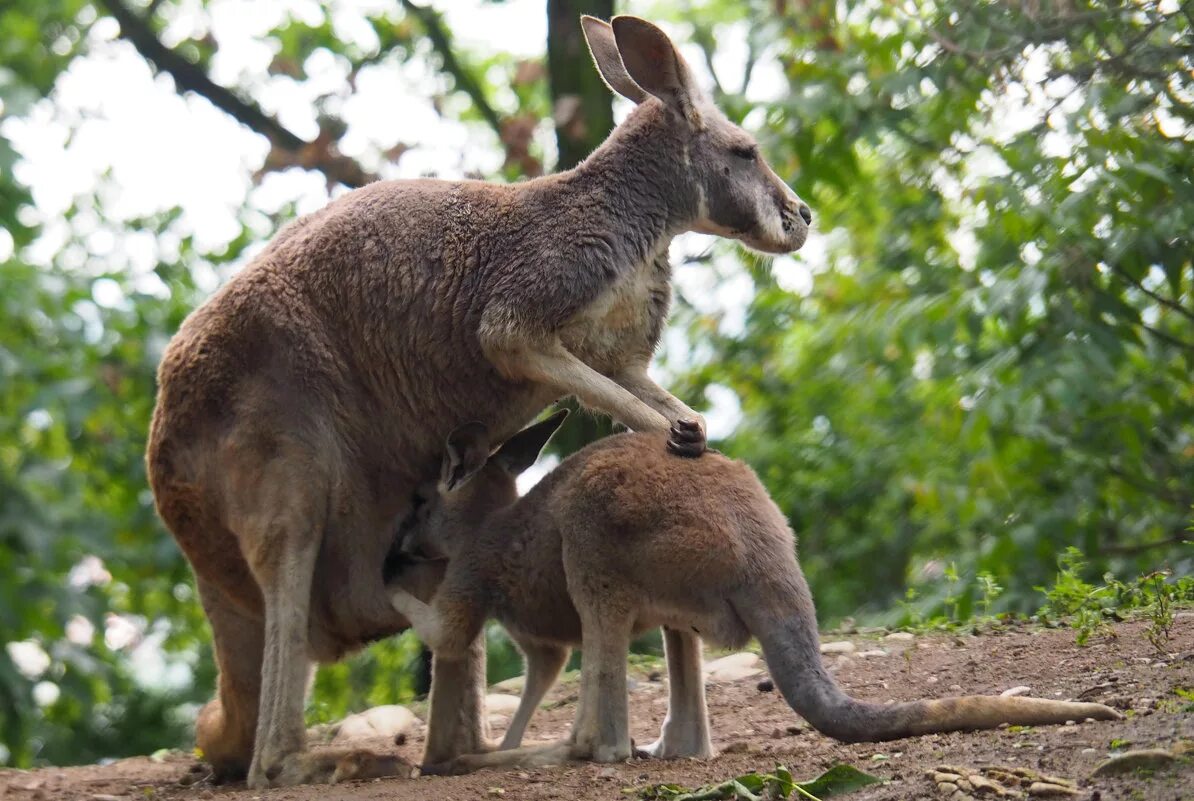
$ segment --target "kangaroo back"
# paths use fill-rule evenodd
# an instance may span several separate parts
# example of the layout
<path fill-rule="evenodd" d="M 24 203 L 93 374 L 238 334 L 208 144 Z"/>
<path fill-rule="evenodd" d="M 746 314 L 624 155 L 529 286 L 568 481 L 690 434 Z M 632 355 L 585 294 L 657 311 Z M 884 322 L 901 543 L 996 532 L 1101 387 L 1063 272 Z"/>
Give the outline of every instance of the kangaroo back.
<path fill-rule="evenodd" d="M 1000 724 L 1027 725 L 1059 724 L 1071 720 L 1111 720 L 1123 717 L 1116 710 L 1100 704 L 1067 702 L 1026 697 L 964 696 L 881 705 L 857 700 L 845 694 L 823 667 L 813 603 L 805 580 L 798 567 L 793 575 L 786 576 L 765 595 L 753 587 L 732 604 L 753 635 L 760 641 L 773 679 L 790 706 L 820 732 L 844 742 L 876 742 L 929 733 L 997 728 Z"/>

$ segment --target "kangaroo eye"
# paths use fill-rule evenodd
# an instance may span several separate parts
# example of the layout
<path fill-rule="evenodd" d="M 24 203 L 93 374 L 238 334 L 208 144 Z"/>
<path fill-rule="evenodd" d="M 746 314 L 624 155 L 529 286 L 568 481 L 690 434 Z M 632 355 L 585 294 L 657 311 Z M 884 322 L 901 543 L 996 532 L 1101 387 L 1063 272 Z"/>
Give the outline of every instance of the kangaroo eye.
<path fill-rule="evenodd" d="M 758 157 L 758 146 L 750 145 L 752 146 L 735 146 L 730 149 L 733 156 L 750 161 L 755 161 Z"/>

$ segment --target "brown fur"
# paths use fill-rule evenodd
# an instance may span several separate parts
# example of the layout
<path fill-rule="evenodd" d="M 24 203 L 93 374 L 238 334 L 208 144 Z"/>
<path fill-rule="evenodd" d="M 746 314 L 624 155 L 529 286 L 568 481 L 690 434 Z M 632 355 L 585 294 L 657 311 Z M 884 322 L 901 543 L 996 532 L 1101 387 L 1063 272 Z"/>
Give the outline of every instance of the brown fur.
<path fill-rule="evenodd" d="M 510 186 L 471 181 L 387 181 L 361 188 L 286 226 L 254 261 L 187 319 L 163 356 L 146 465 L 159 512 L 194 568 L 213 631 L 220 671 L 219 696 L 199 715 L 197 742 L 221 776 L 248 773 L 253 788 L 324 777 L 330 769 L 304 763 L 303 696 L 312 661 L 327 661 L 408 625 L 388 602 L 379 569 L 414 487 L 434 474 L 444 437 L 465 420 L 478 419 L 499 436 L 511 435 L 554 399 L 570 394 L 635 429 L 673 431 L 668 447 L 695 456 L 705 447 L 701 417 L 646 377 L 670 298 L 667 246 L 673 236 L 687 230 L 716 231 L 772 253 L 796 250 L 806 237 L 809 211 L 760 158 L 739 152 L 752 141 L 693 88 L 687 69 L 662 32 L 642 20 L 584 23 L 599 68 L 618 92 L 637 94 L 638 107 L 598 150 L 575 170 Z M 459 674 L 464 685 L 439 691 L 456 698 L 464 731 L 437 741 L 444 750 L 482 745 L 476 659 Z M 620 58 L 627 52 L 635 56 L 629 73 Z M 670 82 L 655 75 L 666 60 Z"/>
<path fill-rule="evenodd" d="M 460 758 L 450 769 L 502 764 L 537 764 L 564 756 L 614 762 L 631 756 L 624 661 L 633 634 L 663 625 L 671 688 L 670 707 L 660 740 L 646 750 L 656 756 L 711 756 L 701 675 L 700 638 L 738 648 L 752 635 L 760 640 L 774 680 L 791 706 L 820 731 L 842 741 L 878 741 L 931 732 L 1120 717 L 1108 706 L 1037 699 L 972 696 L 886 705 L 860 702 L 843 694 L 821 663 L 813 602 L 796 559 L 794 535 L 750 467 L 715 453 L 690 461 L 666 453 L 660 433 L 615 434 L 566 459 L 523 498 L 517 499 L 514 476 L 529 464 L 562 418 L 558 415 L 514 437 L 491 457 L 483 430 L 471 425 L 448 440 L 455 490 L 443 490 L 404 535 L 403 549 L 448 559 L 444 579 L 429 606 L 395 586 L 394 601 L 432 648 L 449 659 L 471 640 L 489 615 L 501 621 L 528 656 L 528 680 L 507 748 L 517 747 L 527 720 L 557 676 L 569 646 L 581 645 L 583 657 L 580 703 L 570 745 Z"/>

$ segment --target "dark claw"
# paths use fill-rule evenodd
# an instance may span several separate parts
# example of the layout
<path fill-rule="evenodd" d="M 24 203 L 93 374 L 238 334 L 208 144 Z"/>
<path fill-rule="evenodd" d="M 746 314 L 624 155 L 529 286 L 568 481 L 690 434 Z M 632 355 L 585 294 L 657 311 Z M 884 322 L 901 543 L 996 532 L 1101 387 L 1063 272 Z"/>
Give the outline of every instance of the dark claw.
<path fill-rule="evenodd" d="M 687 419 L 680 419 L 669 430 L 669 439 L 667 444 L 669 452 L 682 457 L 689 458 L 699 457 L 706 449 L 706 436 L 698 421 Z"/>

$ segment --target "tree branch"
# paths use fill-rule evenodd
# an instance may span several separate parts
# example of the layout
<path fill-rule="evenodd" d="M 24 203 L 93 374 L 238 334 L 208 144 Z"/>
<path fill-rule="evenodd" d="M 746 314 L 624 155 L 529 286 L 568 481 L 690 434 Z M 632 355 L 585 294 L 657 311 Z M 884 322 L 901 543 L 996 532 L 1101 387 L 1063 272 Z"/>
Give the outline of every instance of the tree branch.
<path fill-rule="evenodd" d="M 144 58 L 158 70 L 171 76 L 180 92 L 195 92 L 244 125 L 269 139 L 274 148 L 286 151 L 290 158 L 280 160 L 323 172 L 329 180 L 341 182 L 351 187 L 363 185 L 374 178 L 351 159 L 330 153 L 325 143 L 308 143 L 286 128 L 254 102 L 239 97 L 230 90 L 212 81 L 200 67 L 166 46 L 159 40 L 147 22 L 118 0 L 99 0 L 99 4 L 120 24 L 120 36 L 130 42 Z M 318 151 L 312 148 L 312 144 L 319 144 Z"/>
<path fill-rule="evenodd" d="M 1194 312 L 1172 299 L 1163 296 L 1144 286 L 1142 282 L 1129 274 L 1117 264 L 1108 263 L 1114 273 L 1127 283 L 1162 305 L 1173 310 L 1194 321 Z"/>
<path fill-rule="evenodd" d="M 502 119 L 489 103 L 481 86 L 457 59 L 452 49 L 448 35 L 439 17 L 438 13 L 428 7 L 420 6 L 409 0 L 401 0 L 403 8 L 420 22 L 441 60 L 443 69 L 453 77 L 458 88 L 468 96 L 482 117 L 496 133 L 500 140 L 504 141 Z"/>

